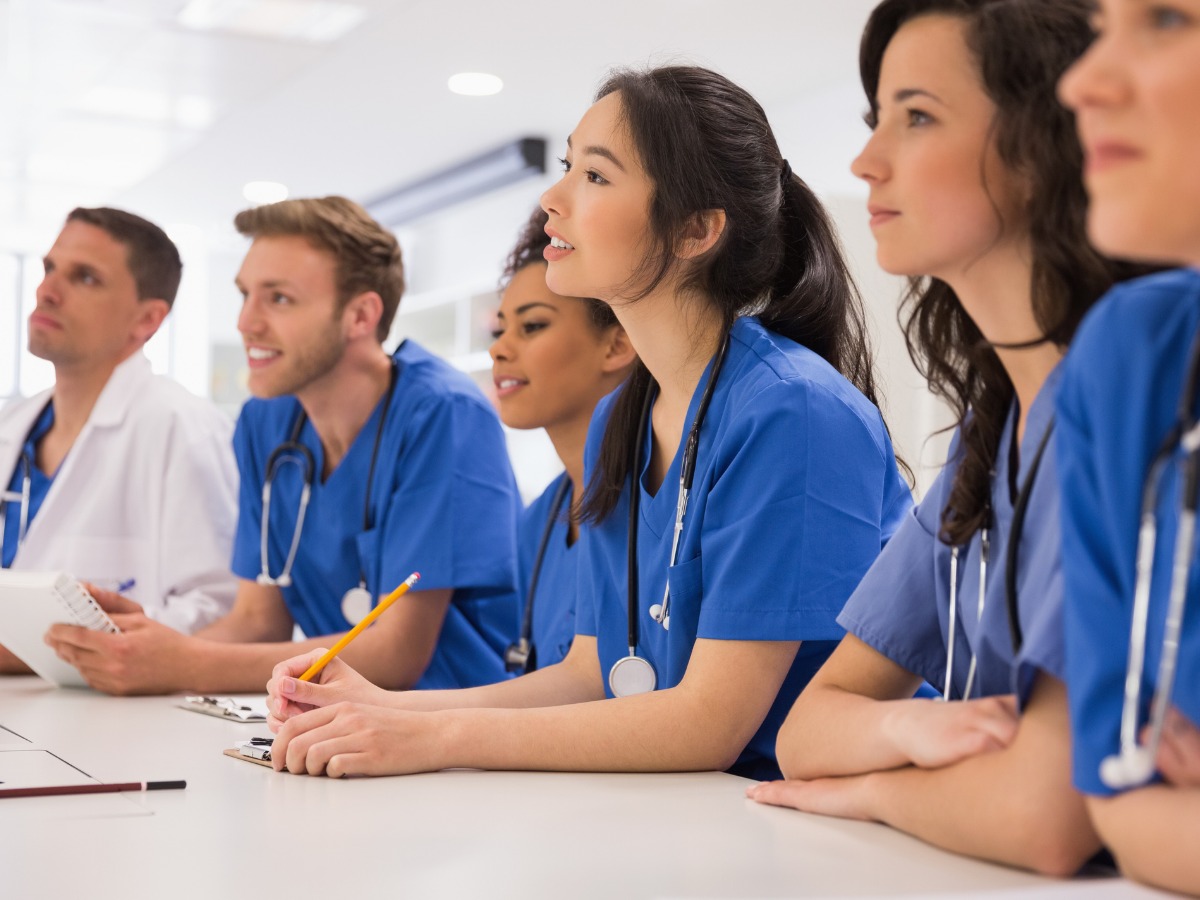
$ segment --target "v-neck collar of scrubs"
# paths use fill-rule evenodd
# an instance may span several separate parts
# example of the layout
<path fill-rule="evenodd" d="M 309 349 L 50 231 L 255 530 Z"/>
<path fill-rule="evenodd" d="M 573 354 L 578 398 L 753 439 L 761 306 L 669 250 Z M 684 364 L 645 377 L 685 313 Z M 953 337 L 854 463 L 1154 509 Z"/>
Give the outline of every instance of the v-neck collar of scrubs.
<path fill-rule="evenodd" d="M 300 438 L 309 446 L 313 453 L 317 476 L 313 489 L 314 491 L 347 478 L 357 479 L 361 477 L 361 473 L 357 473 L 351 459 L 371 451 L 380 427 L 385 404 L 389 401 L 389 392 L 394 403 L 395 392 L 385 391 L 368 418 L 359 430 L 345 453 L 327 477 L 321 477 L 325 467 L 325 451 L 323 443 L 310 417 L 307 417 Z M 397 383 L 401 374 L 396 372 Z M 349 471 L 349 475 L 343 473 Z"/>
<path fill-rule="evenodd" d="M 658 538 L 674 524 L 674 514 L 678 500 L 679 484 L 683 455 L 689 434 L 710 376 L 715 358 L 715 354 L 707 363 L 693 391 L 688 407 L 681 437 L 671 462 L 657 491 L 652 494 L 647 488 L 654 438 L 652 424 L 648 423 L 642 451 L 643 468 L 638 475 L 638 487 L 641 492 L 640 509 L 641 526 L 646 528 Z M 706 422 L 701 425 L 700 443 L 697 449 L 697 461 L 702 451 Z M 653 406 L 659 400 L 656 396 L 647 415 L 652 418 Z M 714 390 L 714 404 L 716 399 L 719 383 Z"/>

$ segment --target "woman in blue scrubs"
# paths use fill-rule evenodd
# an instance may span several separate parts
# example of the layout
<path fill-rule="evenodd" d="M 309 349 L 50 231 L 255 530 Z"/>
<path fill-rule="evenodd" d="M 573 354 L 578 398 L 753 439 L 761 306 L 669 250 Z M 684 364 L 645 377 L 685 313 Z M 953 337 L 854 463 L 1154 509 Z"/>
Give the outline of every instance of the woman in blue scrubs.
<path fill-rule="evenodd" d="M 1066 603 L 1067 677 L 1074 741 L 1074 776 L 1097 830 L 1127 876 L 1168 889 L 1200 895 L 1200 614 L 1195 541 L 1187 541 L 1178 557 L 1185 599 L 1175 667 L 1163 666 L 1167 613 L 1188 463 L 1174 428 L 1190 429 L 1198 414 L 1194 367 L 1200 323 L 1200 150 L 1200 0 L 1179 0 L 1153 5 L 1128 0 L 1100 0 L 1093 21 L 1098 36 L 1087 53 L 1063 79 L 1059 93 L 1075 114 L 1087 160 L 1088 230 L 1095 244 L 1113 255 L 1183 264 L 1193 268 L 1150 277 L 1115 289 L 1087 320 L 1067 361 L 1058 406 Z M 1138 540 L 1144 491 L 1158 532 L 1147 580 L 1139 577 L 1137 562 L 1146 542 Z M 1142 610 L 1134 600 L 1141 586 L 1148 589 Z M 1155 721 L 1162 722 L 1161 739 L 1155 741 Z"/>
<path fill-rule="evenodd" d="M 524 227 L 506 265 L 503 290 L 491 352 L 496 396 L 502 421 L 512 429 L 544 428 L 565 469 L 522 514 L 518 526 L 518 594 L 524 604 L 520 639 L 505 653 L 508 669 L 522 674 L 563 660 L 575 635 L 575 593 L 580 554 L 578 547 L 578 499 L 583 497 L 583 453 L 590 421 L 597 403 L 623 382 L 635 358 L 633 348 L 609 306 L 598 300 L 560 296 L 547 288 L 544 251 L 551 241 L 545 230 L 547 215 L 539 206 Z"/>
<path fill-rule="evenodd" d="M 563 662 L 491 688 L 402 695 L 367 687 L 344 666 L 330 666 L 319 685 L 297 683 L 303 658 L 279 666 L 270 684 L 278 766 L 312 774 L 397 773 L 453 767 L 595 771 L 674 771 L 724 769 L 760 777 L 776 775 L 775 734 L 796 695 L 842 635 L 835 616 L 911 504 L 874 396 L 863 312 L 825 211 L 783 158 L 760 106 L 739 87 L 707 69 L 670 67 L 612 75 L 568 141 L 563 178 L 541 198 L 548 215 L 547 285 L 559 295 L 599 297 L 612 308 L 640 357 L 624 387 L 600 403 L 593 418 L 584 457 L 588 487 L 582 510 L 576 639 Z M 693 476 L 681 528 L 677 523 L 689 471 Z"/>
<path fill-rule="evenodd" d="M 1062 584 L 1056 475 L 1049 440 L 1061 358 L 1081 317 L 1114 279 L 1115 268 L 1087 245 L 1080 157 L 1069 114 L 1055 102 L 1056 79 L 1090 41 L 1086 2 L 889 0 L 876 8 L 863 36 L 861 63 L 874 134 L 851 168 L 870 188 L 871 223 L 882 268 L 911 278 L 906 333 L 915 363 L 959 419 L 946 466 L 858 587 L 838 620 L 849 633 L 800 698 L 779 736 L 779 760 L 789 781 L 751 791 L 759 801 L 839 816 L 880 820 L 946 849 L 1054 874 L 1074 873 L 1100 846 L 1070 781 L 1061 624 Z M 1006 590 L 1012 540 L 1019 540 L 1013 580 L 1018 614 L 1010 627 Z M 923 678 L 954 703 L 912 697 Z M 1013 522 L 1020 504 L 1027 504 L 1018 539 Z"/>

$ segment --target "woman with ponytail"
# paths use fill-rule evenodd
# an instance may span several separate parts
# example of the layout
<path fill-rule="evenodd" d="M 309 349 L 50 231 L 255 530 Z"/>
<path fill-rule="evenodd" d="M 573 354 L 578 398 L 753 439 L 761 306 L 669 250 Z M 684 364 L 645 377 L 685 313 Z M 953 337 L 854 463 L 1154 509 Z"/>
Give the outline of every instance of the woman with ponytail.
<path fill-rule="evenodd" d="M 1083 315 L 1121 273 L 1087 244 L 1081 155 L 1070 114 L 1055 101 L 1056 80 L 1090 41 L 1087 0 L 886 0 L 874 10 L 863 37 L 860 62 L 873 134 L 852 168 L 870 187 L 869 212 L 882 268 L 911 277 L 906 332 L 911 354 L 933 388 L 957 413 L 958 426 L 944 470 L 847 603 L 839 621 L 850 633 L 804 691 L 779 735 L 779 763 L 790 781 L 757 787 L 753 799 L 837 816 L 880 820 L 947 849 L 1053 874 L 1071 875 L 1100 847 L 1070 780 L 1070 738 L 1064 677 L 1058 483 L 1050 440 L 1061 359 Z M 943 693 L 947 704 L 912 697 L 923 678 Z"/>
<path fill-rule="evenodd" d="M 315 774 L 412 772 L 449 767 L 621 771 L 729 770 L 759 778 L 775 776 L 775 734 L 793 700 L 841 637 L 835 615 L 911 505 L 875 397 L 862 308 L 825 211 L 783 158 L 762 109 L 746 92 L 712 71 L 688 66 L 612 74 L 568 141 L 563 178 L 541 198 L 548 217 L 547 286 L 558 295 L 598 298 L 610 306 L 640 357 L 626 383 L 596 407 L 586 446 L 575 641 L 562 663 L 479 690 L 391 694 L 372 688 L 335 661 L 316 685 L 296 681 L 312 657 L 283 663 L 269 685 L 278 767 Z"/>

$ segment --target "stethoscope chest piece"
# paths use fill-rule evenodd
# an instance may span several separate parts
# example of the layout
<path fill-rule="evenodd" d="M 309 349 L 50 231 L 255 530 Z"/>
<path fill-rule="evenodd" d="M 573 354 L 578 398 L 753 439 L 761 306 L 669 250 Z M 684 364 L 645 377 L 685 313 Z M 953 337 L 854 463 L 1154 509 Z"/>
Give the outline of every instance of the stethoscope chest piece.
<path fill-rule="evenodd" d="M 614 697 L 625 697 L 652 692 L 656 686 L 656 674 L 653 667 L 649 661 L 637 655 L 631 654 L 616 661 L 611 668 L 608 676 L 609 686 Z"/>
<path fill-rule="evenodd" d="M 370 613 L 373 603 L 372 595 L 364 585 L 360 584 L 347 590 L 343 596 L 341 604 L 342 613 L 345 618 L 352 626 L 356 625 Z"/>

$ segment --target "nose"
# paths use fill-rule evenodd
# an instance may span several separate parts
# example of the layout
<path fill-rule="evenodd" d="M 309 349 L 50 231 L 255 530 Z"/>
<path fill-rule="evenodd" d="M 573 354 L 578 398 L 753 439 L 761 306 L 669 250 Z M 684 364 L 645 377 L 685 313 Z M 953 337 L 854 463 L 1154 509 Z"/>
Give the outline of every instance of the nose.
<path fill-rule="evenodd" d="M 888 169 L 880 130 L 876 128 L 868 139 L 860 153 L 852 162 L 850 168 L 853 175 L 871 184 L 882 181 L 887 177 Z"/>
<path fill-rule="evenodd" d="M 500 325 L 497 329 L 497 336 L 490 345 L 488 351 L 493 363 L 510 360 L 511 358 L 511 346 L 508 340 L 508 329 Z"/>
<path fill-rule="evenodd" d="M 262 332 L 263 324 L 259 305 L 252 295 L 247 295 L 244 299 L 238 318 L 237 327 L 242 335 L 248 337 Z"/>
<path fill-rule="evenodd" d="M 564 184 L 568 173 L 564 173 L 563 177 L 550 187 L 541 195 L 540 202 L 541 207 L 548 215 L 561 217 L 565 214 L 566 202 Z"/>
<path fill-rule="evenodd" d="M 1058 86 L 1058 96 L 1063 105 L 1077 113 L 1087 108 L 1109 105 L 1120 99 L 1124 87 L 1117 75 L 1115 37 L 1107 32 L 1098 37 L 1087 50 L 1060 78 Z"/>
<path fill-rule="evenodd" d="M 58 303 L 60 299 L 60 290 L 59 277 L 56 272 L 50 271 L 46 273 L 34 292 L 38 305 L 53 305 Z"/>

